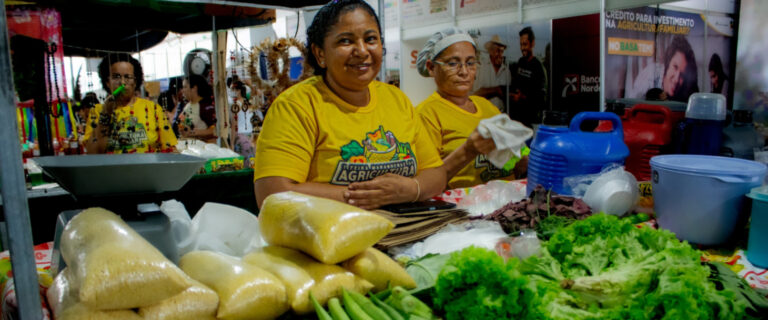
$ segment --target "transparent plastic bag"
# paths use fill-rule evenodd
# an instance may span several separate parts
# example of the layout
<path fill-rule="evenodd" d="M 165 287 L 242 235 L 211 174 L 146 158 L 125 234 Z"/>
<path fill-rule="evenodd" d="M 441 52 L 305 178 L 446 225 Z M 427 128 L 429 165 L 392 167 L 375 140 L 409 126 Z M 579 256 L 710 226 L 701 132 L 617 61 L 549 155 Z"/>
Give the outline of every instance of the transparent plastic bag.
<path fill-rule="evenodd" d="M 158 304 L 153 306 L 140 308 L 137 313 L 145 320 L 185 320 L 189 319 L 202 320 L 215 320 L 219 302 L 219 298 L 216 292 L 199 282 L 189 279 L 194 284 L 181 293 L 168 299 L 164 300 Z"/>
<path fill-rule="evenodd" d="M 69 269 L 67 267 L 57 275 L 52 284 L 47 291 L 47 298 L 55 319 L 60 320 L 140 320 L 142 318 L 132 310 L 113 310 L 103 311 L 91 309 L 81 303 L 78 298 L 78 287 L 77 283 L 73 282 Z"/>
<path fill-rule="evenodd" d="M 515 237 L 507 237 L 500 239 L 496 246 L 496 250 L 498 254 L 506 259 L 513 257 L 523 260 L 533 255 L 538 254 L 541 249 L 541 242 L 538 237 L 536 231 L 529 229 L 525 229 L 521 231 L 519 236 Z"/>
<path fill-rule="evenodd" d="M 638 184 L 636 178 L 630 173 L 624 170 L 624 167 L 617 164 L 610 164 L 603 169 L 600 173 L 587 175 L 568 177 L 564 179 L 565 183 L 570 186 L 573 192 L 575 197 L 581 197 L 587 205 L 589 205 L 593 212 L 602 212 L 613 215 L 623 215 L 635 206 L 640 195 Z"/>
<path fill-rule="evenodd" d="M 183 256 L 180 261 L 180 266 L 189 276 L 213 289 L 220 298 L 217 318 L 226 320 L 245 319 L 253 320 L 266 319 L 273 319 L 282 314 L 289 309 L 285 287 L 279 279 L 265 270 L 242 261 L 238 258 L 210 251 L 193 251 Z"/>
<path fill-rule="evenodd" d="M 373 245 L 389 233 L 394 226 L 390 221 L 374 213 L 338 201 L 291 192 L 281 192 L 267 197 L 264 202 L 259 217 L 262 224 L 262 234 L 267 243 L 297 249 L 312 256 L 323 263 L 330 264 L 335 264 L 350 258 L 362 252 Z"/>
<path fill-rule="evenodd" d="M 526 185 L 519 182 L 509 182 L 497 180 L 493 180 L 485 184 L 473 188 L 471 193 L 456 204 L 458 208 L 466 209 L 471 216 L 481 216 L 491 214 L 496 210 L 511 202 L 516 202 L 526 198 Z"/>
<path fill-rule="evenodd" d="M 192 221 L 184 205 L 180 202 L 176 200 L 170 200 L 166 201 L 163 201 L 160 207 L 161 211 L 169 218 L 171 225 L 171 231 L 180 256 L 187 252 L 192 251 L 189 249 L 192 244 L 193 239 L 192 232 L 193 234 Z"/>
<path fill-rule="evenodd" d="M 209 202 L 204 204 L 192 220 L 192 243 L 182 254 L 192 251 L 209 250 L 233 256 L 240 257 L 264 245 L 261 235 L 259 219 L 253 214 L 247 211 L 233 206 Z"/>
<path fill-rule="evenodd" d="M 74 281 L 79 284 L 79 300 L 88 307 L 101 310 L 120 309 L 128 309 L 154 305 L 185 290 L 190 284 L 185 274 L 153 246 L 132 229 L 115 214 L 101 208 L 92 208 L 83 211 L 73 218 L 64 229 L 61 238 L 61 253 L 71 272 Z"/>
<path fill-rule="evenodd" d="M 620 169 L 623 171 L 624 167 L 619 164 L 615 163 L 610 163 L 605 165 L 599 173 L 588 174 L 565 177 L 563 180 L 564 184 L 570 188 L 572 192 L 571 196 L 578 198 L 583 198 L 587 190 L 592 183 L 598 178 L 602 175 L 609 172 Z"/>
<path fill-rule="evenodd" d="M 416 287 L 416 283 L 401 265 L 382 252 L 374 248 L 368 248 L 368 249 L 352 258 L 342 263 L 343 267 L 369 281 L 373 284 L 376 292 L 382 291 L 387 289 L 388 285 L 395 286 L 400 286 L 408 289 L 412 289 Z"/>
<path fill-rule="evenodd" d="M 292 309 L 299 314 L 313 313 L 314 309 L 309 299 L 309 292 L 311 291 L 320 304 L 324 304 L 329 298 L 341 296 L 342 287 L 364 294 L 368 292 L 373 286 L 371 283 L 336 265 L 323 264 L 297 250 L 274 246 L 267 246 L 245 256 L 243 261 L 261 268 L 277 276 L 286 287 L 287 296 Z"/>

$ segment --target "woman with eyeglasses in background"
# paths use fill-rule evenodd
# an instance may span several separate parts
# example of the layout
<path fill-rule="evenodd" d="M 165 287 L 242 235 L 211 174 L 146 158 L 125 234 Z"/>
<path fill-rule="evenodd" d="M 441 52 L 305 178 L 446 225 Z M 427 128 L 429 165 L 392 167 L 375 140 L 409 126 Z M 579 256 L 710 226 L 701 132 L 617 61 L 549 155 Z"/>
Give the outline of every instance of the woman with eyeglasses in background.
<path fill-rule="evenodd" d="M 500 114 L 499 110 L 488 100 L 482 97 L 471 95 L 476 74 L 479 65 L 475 41 L 462 30 L 451 28 L 434 34 L 427 42 L 417 56 L 417 67 L 422 76 L 434 78 L 437 89 L 432 95 L 418 105 L 416 109 L 425 129 L 441 156 L 449 179 L 448 188 L 457 188 L 474 186 L 491 180 L 500 179 L 513 180 L 515 173 L 495 167 L 483 156 L 496 148 L 492 139 L 483 139 L 476 130 L 480 121 Z M 525 163 L 515 166 L 521 168 L 526 167 Z"/>
<path fill-rule="evenodd" d="M 109 94 L 104 104 L 97 104 L 91 109 L 83 138 L 86 150 L 88 154 L 113 153 L 174 152 L 177 141 L 162 107 L 151 101 L 137 97 L 136 91 L 143 83 L 143 72 L 139 61 L 124 53 L 111 53 L 101 61 L 98 67 L 99 75 L 103 87 Z"/>

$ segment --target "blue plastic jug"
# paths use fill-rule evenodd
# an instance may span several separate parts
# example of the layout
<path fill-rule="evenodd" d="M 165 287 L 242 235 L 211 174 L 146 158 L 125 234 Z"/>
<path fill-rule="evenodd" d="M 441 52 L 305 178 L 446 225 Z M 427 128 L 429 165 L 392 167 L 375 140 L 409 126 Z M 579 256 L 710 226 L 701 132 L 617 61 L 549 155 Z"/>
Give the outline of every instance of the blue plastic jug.
<path fill-rule="evenodd" d="M 554 127 L 544 125 L 540 126 L 531 145 L 531 152 L 529 156 L 527 192 L 530 193 L 539 184 L 560 194 L 567 195 L 572 195 L 570 188 L 564 184 L 563 179 L 569 176 L 597 173 L 607 164 L 612 163 L 622 164 L 629 154 L 629 150 L 624 141 L 621 120 L 616 114 L 608 112 L 581 112 L 573 118 L 568 128 Z M 610 121 L 612 125 L 611 131 L 605 132 L 590 132 L 581 130 L 581 123 L 588 120 L 603 120 Z"/>

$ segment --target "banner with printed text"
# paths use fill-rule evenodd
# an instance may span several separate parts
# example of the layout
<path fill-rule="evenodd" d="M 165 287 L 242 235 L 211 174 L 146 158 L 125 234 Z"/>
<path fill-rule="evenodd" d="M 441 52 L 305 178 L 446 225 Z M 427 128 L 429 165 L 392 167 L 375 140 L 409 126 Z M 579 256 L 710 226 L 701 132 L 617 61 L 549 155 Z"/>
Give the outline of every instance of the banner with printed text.
<path fill-rule="evenodd" d="M 631 9 L 610 11 L 606 12 L 606 94 L 606 98 L 625 98 L 655 100 L 672 100 L 686 102 L 691 94 L 697 92 L 710 92 L 723 93 L 730 101 L 729 86 L 732 81 L 732 71 L 731 54 L 733 31 L 733 21 L 731 17 L 717 16 L 709 17 L 705 15 L 646 7 Z"/>

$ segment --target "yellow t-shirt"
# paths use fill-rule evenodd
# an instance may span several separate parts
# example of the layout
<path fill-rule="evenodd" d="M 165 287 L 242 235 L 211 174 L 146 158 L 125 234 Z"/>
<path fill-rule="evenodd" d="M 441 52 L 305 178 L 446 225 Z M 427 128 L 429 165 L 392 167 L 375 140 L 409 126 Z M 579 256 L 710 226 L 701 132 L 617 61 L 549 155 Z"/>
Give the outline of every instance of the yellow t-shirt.
<path fill-rule="evenodd" d="M 426 131 L 443 159 L 462 145 L 478 125 L 481 120 L 492 117 L 500 113 L 498 109 L 487 99 L 477 96 L 469 97 L 478 110 L 472 114 L 441 97 L 436 91 L 431 96 L 418 105 L 416 109 Z M 449 188 L 460 188 L 473 186 L 497 179 L 514 180 L 513 172 L 501 169 L 494 166 L 488 161 L 486 156 L 481 154 L 473 161 L 459 171 L 449 182 Z"/>
<path fill-rule="evenodd" d="M 136 153 L 159 152 L 171 152 L 177 143 L 177 139 L 170 126 L 168 119 L 160 106 L 148 100 L 136 98 L 134 104 L 117 108 L 114 112 L 114 118 L 112 124 L 112 133 L 107 143 L 106 153 Z M 98 104 L 89 112 L 89 119 L 83 137 L 83 142 L 91 138 L 93 130 L 98 124 L 100 114 L 103 106 Z"/>
<path fill-rule="evenodd" d="M 331 91 L 318 75 L 293 86 L 281 94 L 269 108 L 256 146 L 255 159 L 255 179 L 273 176 L 285 177 L 300 183 L 307 182 L 316 182 L 346 185 L 353 182 L 366 181 L 387 173 L 393 173 L 405 176 L 415 176 L 417 171 L 442 165 L 441 159 L 428 137 L 424 133 L 413 107 L 407 97 L 396 87 L 376 81 L 369 84 L 370 104 L 363 107 L 356 107 L 345 102 Z"/>

